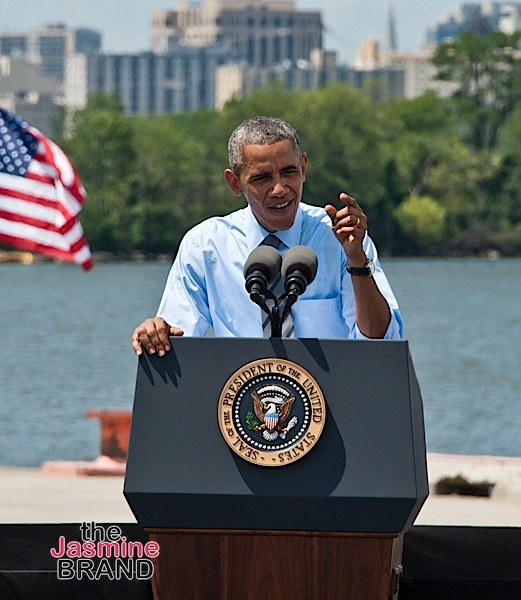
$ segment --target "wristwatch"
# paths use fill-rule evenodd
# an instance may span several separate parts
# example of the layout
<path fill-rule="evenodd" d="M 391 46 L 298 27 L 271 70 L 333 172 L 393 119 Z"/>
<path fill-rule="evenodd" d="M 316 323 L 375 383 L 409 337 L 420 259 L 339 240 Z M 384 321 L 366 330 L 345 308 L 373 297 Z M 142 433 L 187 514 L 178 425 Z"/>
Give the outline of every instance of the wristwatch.
<path fill-rule="evenodd" d="M 367 277 L 371 277 L 374 273 L 375 268 L 374 263 L 371 259 L 366 259 L 364 267 L 350 267 L 348 263 L 347 268 L 348 273 L 352 276 Z"/>

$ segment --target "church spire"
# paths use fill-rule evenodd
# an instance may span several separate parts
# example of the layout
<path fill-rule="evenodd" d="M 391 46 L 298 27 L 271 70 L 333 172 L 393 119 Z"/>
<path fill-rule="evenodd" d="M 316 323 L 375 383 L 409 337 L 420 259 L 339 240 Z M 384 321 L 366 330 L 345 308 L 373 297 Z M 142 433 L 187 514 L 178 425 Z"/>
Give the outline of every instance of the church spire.
<path fill-rule="evenodd" d="M 395 24 L 394 9 L 391 1 L 389 4 L 389 8 L 387 24 L 386 32 L 385 47 L 386 52 L 392 53 L 397 51 L 398 47 L 396 31 Z"/>

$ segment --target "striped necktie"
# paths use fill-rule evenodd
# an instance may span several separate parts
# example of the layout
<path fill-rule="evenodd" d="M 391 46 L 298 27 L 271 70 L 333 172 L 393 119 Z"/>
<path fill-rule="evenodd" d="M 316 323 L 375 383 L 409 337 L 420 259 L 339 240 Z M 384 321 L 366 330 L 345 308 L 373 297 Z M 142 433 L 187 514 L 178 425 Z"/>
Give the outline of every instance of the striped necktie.
<path fill-rule="evenodd" d="M 274 247 L 282 256 L 288 248 L 279 238 L 272 234 L 271 234 L 266 237 L 262 243 Z M 282 337 L 295 337 L 293 319 L 290 311 L 282 325 Z M 285 292 L 284 283 L 280 272 L 271 284 L 269 289 L 277 298 Z M 263 323 L 263 337 L 271 337 L 271 325 L 269 316 L 262 312 L 264 318 Z M 270 311 L 274 304 L 273 300 L 268 298 L 265 301 Z M 280 307 L 282 313 L 283 306 Z"/>

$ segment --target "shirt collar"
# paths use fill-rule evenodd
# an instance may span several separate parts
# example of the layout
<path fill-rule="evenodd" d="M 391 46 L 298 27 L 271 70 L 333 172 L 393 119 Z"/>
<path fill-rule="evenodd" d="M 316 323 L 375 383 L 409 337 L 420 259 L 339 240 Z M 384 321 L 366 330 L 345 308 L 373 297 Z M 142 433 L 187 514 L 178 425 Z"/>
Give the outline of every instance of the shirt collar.
<path fill-rule="evenodd" d="M 250 250 L 252 250 L 261 244 L 264 239 L 271 233 L 275 235 L 289 248 L 300 244 L 300 240 L 302 221 L 302 209 L 299 203 L 294 222 L 290 229 L 272 232 L 269 232 L 260 225 L 253 214 L 249 205 L 246 208 L 248 245 Z"/>

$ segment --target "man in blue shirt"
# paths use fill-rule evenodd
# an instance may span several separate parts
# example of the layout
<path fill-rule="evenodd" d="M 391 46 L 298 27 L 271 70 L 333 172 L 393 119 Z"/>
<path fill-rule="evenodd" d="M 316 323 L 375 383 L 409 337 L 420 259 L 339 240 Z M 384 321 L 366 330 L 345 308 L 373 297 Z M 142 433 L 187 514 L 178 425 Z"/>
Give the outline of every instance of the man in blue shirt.
<path fill-rule="evenodd" d="M 309 247 L 318 257 L 317 275 L 290 310 L 297 338 L 400 339 L 402 335 L 402 322 L 397 303 L 379 263 L 375 245 L 367 233 L 367 217 L 355 199 L 342 191 L 339 195 L 341 209 L 329 204 L 324 208 L 310 206 L 301 202 L 308 161 L 295 130 L 282 120 L 270 117 L 256 117 L 241 124 L 231 135 L 228 146 L 230 167 L 223 173 L 233 194 L 246 197 L 247 206 L 224 217 L 213 217 L 195 226 L 184 237 L 169 275 L 156 317 L 146 320 L 136 328 L 132 337 L 133 350 L 139 355 L 143 350 L 163 356 L 170 348 L 169 336 L 184 335 L 203 336 L 211 326 L 216 336 L 263 337 L 263 312 L 251 300 L 245 287 L 243 267 L 250 253 L 272 232 L 288 248 L 300 245 Z"/>

